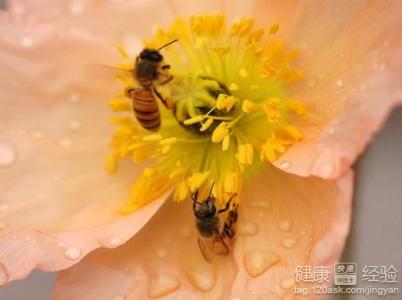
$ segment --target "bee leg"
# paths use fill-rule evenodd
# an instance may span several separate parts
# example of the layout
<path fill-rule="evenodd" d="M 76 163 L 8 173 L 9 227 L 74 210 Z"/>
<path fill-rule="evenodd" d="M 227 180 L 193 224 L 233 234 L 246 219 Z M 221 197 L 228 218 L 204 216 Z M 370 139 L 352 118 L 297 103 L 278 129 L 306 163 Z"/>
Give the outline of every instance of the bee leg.
<path fill-rule="evenodd" d="M 131 94 L 134 90 L 135 92 L 135 89 L 131 87 L 129 87 L 125 89 L 124 93 L 126 97 L 131 98 Z"/>
<path fill-rule="evenodd" d="M 166 79 L 159 82 L 159 85 L 164 85 L 168 83 L 172 80 L 173 80 L 173 75 L 169 75 Z"/>
<path fill-rule="evenodd" d="M 155 94 L 161 101 L 167 109 L 171 109 L 175 106 L 174 105 L 171 99 L 169 98 L 165 99 L 160 93 L 155 87 L 152 87 L 153 91 Z"/>
<path fill-rule="evenodd" d="M 224 224 L 223 233 L 224 235 L 231 239 L 235 236 L 235 232 L 233 228 L 231 226 L 226 223 Z"/>
<path fill-rule="evenodd" d="M 227 202 L 225 208 L 218 210 L 217 214 L 218 213 L 222 213 L 228 210 L 230 206 L 232 199 L 237 196 L 237 194 L 233 194 Z"/>
<path fill-rule="evenodd" d="M 238 205 L 235 205 L 233 210 L 230 211 L 226 221 L 224 224 L 223 230 L 223 234 L 230 238 L 231 239 L 234 237 L 235 233 L 234 228 L 233 230 L 233 225 L 237 222 L 238 218 L 238 213 L 237 211 Z"/>
<path fill-rule="evenodd" d="M 198 202 L 197 199 L 198 199 L 198 195 L 199 191 L 198 190 L 191 195 L 191 196 L 193 203 L 193 210 L 195 209 L 195 205 L 197 204 L 202 205 L 202 202 Z"/>
<path fill-rule="evenodd" d="M 170 65 L 166 64 L 167 65 L 163 65 L 161 68 L 162 70 L 166 70 L 170 69 Z"/>

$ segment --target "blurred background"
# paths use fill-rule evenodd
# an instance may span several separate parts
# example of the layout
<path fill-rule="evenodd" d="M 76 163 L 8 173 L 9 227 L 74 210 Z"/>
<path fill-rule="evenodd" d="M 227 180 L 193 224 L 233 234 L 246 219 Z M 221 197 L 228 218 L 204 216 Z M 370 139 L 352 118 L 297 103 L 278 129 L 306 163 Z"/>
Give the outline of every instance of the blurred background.
<path fill-rule="evenodd" d="M 343 256 L 341 261 L 357 263 L 357 269 L 359 276 L 364 265 L 393 265 L 400 273 L 402 269 L 402 218 L 400 214 L 402 210 L 402 182 L 401 178 L 402 162 L 402 108 L 395 110 L 387 122 L 384 128 L 376 137 L 365 153 L 355 165 L 356 175 L 356 185 L 353 206 L 354 206 L 351 230 Z M 51 300 L 51 291 L 55 278 L 55 274 L 34 271 L 28 279 L 14 282 L 6 287 L 0 289 L 0 300 Z M 343 295 L 341 296 L 334 296 L 328 299 L 366 299 L 366 295 Z M 402 294 L 381 296 L 372 295 L 370 299 L 402 299 Z M 402 285 L 400 281 L 392 287 L 397 287 L 402 291 Z M 357 286 L 365 286 L 359 277 Z M 0 8 L 4 8 L 4 1 L 0 0 Z"/>

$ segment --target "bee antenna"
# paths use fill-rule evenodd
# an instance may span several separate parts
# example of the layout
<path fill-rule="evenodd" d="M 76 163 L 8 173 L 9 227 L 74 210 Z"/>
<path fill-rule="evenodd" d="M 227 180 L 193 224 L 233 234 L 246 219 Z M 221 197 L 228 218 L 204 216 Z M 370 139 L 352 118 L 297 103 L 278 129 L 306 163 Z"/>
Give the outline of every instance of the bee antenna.
<path fill-rule="evenodd" d="M 215 185 L 215 182 L 213 182 L 211 187 L 210 190 L 208 197 L 210 197 L 212 193 L 214 185 Z"/>
<path fill-rule="evenodd" d="M 159 51 L 164 48 L 178 41 L 178 39 L 175 39 L 167 43 L 161 47 L 157 49 Z"/>

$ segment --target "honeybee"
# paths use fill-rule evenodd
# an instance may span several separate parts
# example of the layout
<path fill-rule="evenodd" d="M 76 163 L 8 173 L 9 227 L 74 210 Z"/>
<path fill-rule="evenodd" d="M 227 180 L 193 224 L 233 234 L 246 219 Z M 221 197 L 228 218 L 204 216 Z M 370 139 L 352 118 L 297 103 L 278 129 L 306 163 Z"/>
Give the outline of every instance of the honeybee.
<path fill-rule="evenodd" d="M 141 88 L 127 88 L 124 94 L 131 99 L 133 104 L 133 111 L 139 123 L 146 129 L 152 131 L 158 130 L 161 124 L 161 120 L 159 108 L 155 96 L 169 109 L 172 109 L 172 104 L 160 94 L 156 88 L 156 85 L 164 85 L 171 81 L 174 77 L 167 72 L 170 68 L 170 65 L 163 63 L 163 57 L 160 50 L 178 41 L 177 38 L 157 49 L 144 48 L 136 58 L 134 67 L 131 71 L 133 78 L 137 81 Z"/>
<path fill-rule="evenodd" d="M 138 84 L 139 88 L 127 88 L 125 91 L 125 96 L 132 100 L 133 112 L 136 118 L 142 127 L 151 131 L 155 131 L 159 129 L 161 122 L 159 107 L 156 98 L 157 98 L 164 104 L 166 108 L 174 110 L 174 106 L 171 99 L 165 99 L 155 86 L 163 85 L 169 83 L 174 77 L 169 73 L 170 65 L 164 63 L 162 54 L 159 52 L 164 48 L 178 41 L 179 40 L 175 39 L 157 49 L 144 48 L 135 59 L 133 68 L 129 69 L 118 68 L 96 64 L 89 64 L 88 67 L 89 74 L 98 77 L 111 83 L 116 83 L 116 77 L 125 78 L 133 78 Z"/>
<path fill-rule="evenodd" d="M 195 224 L 199 234 L 198 237 L 198 244 L 201 252 L 206 261 L 211 262 L 214 256 L 219 255 L 227 255 L 230 251 L 228 240 L 232 239 L 235 235 L 234 226 L 238 218 L 237 210 L 238 206 L 237 204 L 233 205 L 232 209 L 230 210 L 231 201 L 237 194 L 232 195 L 230 199 L 227 202 L 225 207 L 219 210 L 218 211 L 214 203 L 215 199 L 212 194 L 213 184 L 208 196 L 203 202 L 198 202 L 198 190 L 192 194 L 193 206 L 193 211 L 196 218 Z M 220 214 L 227 211 L 229 210 L 228 215 L 222 227 L 219 215 Z"/>

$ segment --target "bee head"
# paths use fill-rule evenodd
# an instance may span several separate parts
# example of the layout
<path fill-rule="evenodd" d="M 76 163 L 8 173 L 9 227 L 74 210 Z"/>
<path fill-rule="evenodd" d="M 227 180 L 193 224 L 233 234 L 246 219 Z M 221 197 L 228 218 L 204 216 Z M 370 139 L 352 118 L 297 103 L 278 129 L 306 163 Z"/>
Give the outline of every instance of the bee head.
<path fill-rule="evenodd" d="M 202 204 L 196 204 L 194 211 L 195 216 L 199 219 L 211 218 L 215 216 L 216 212 L 216 208 L 214 204 L 213 198 L 209 196 Z"/>
<path fill-rule="evenodd" d="M 156 63 L 158 63 L 162 61 L 163 60 L 163 56 L 160 54 L 158 50 L 150 49 L 145 48 L 145 49 L 142 50 L 139 56 L 140 58 L 141 59 Z"/>

